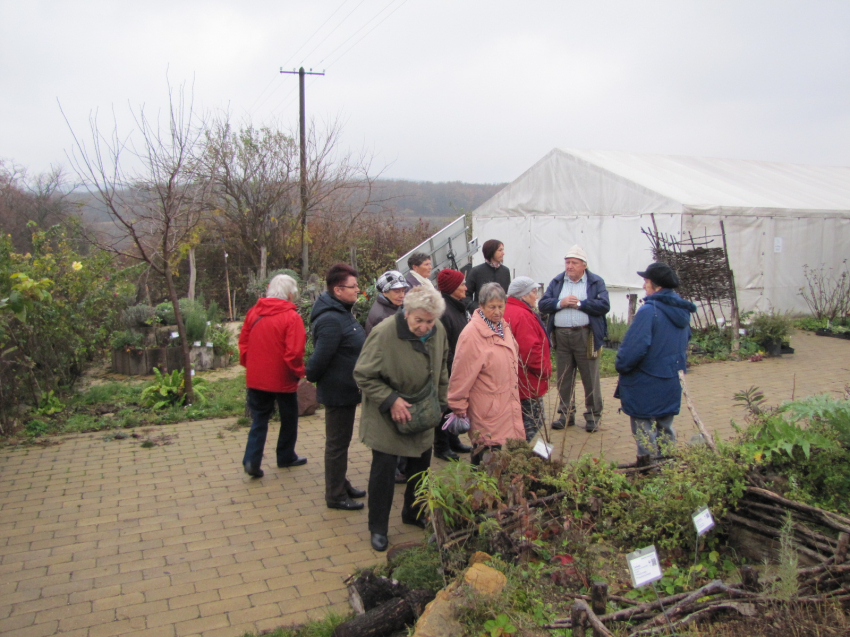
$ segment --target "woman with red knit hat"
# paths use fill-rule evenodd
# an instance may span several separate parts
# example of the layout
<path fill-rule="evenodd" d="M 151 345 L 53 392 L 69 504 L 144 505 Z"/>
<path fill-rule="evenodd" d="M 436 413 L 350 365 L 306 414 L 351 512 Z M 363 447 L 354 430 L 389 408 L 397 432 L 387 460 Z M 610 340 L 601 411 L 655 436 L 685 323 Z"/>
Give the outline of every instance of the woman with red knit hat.
<path fill-rule="evenodd" d="M 448 371 L 450 376 L 456 345 L 460 334 L 469 321 L 469 314 L 466 310 L 465 298 L 467 289 L 464 280 L 464 275 L 459 271 L 447 268 L 440 271 L 437 278 L 437 288 L 441 293 L 446 305 L 446 309 L 440 320 L 446 329 L 449 348 L 447 363 Z M 434 456 L 443 460 L 459 460 L 458 453 L 467 453 L 471 452 L 471 447 L 463 443 L 456 434 L 452 434 L 442 429 L 443 420 L 435 431 L 434 450 Z M 452 411 L 446 410 L 444 418 Z"/>
<path fill-rule="evenodd" d="M 478 305 L 478 293 L 485 284 L 491 282 L 498 282 L 506 294 L 511 282 L 510 270 L 503 263 L 505 251 L 503 242 L 495 239 L 485 241 L 482 247 L 482 251 L 485 262 L 472 268 L 469 272 L 466 281 L 467 291 L 466 295 L 467 307 L 475 309 Z"/>

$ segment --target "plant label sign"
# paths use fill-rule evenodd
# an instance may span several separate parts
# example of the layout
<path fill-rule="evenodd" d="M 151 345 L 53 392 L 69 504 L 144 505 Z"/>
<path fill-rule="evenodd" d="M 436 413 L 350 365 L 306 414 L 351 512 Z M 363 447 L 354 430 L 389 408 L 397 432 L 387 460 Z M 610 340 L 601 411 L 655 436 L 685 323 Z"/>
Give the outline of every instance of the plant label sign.
<path fill-rule="evenodd" d="M 171 332 L 171 337 L 172 339 L 179 338 L 179 332 Z"/>
<path fill-rule="evenodd" d="M 193 344 L 194 347 L 200 347 L 201 345 L 201 341 L 194 341 Z"/>
<path fill-rule="evenodd" d="M 634 551 L 626 556 L 632 580 L 633 586 L 637 588 L 661 579 L 662 575 L 660 564 L 655 547 L 652 545 L 648 547 Z"/>
<path fill-rule="evenodd" d="M 695 512 L 692 517 L 694 525 L 698 535 L 702 535 L 715 526 L 715 524 L 711 513 L 708 507 L 704 506 Z"/>
<path fill-rule="evenodd" d="M 211 342 L 206 342 L 206 347 L 210 348 L 213 347 L 213 343 Z"/>
<path fill-rule="evenodd" d="M 552 444 L 546 443 L 543 439 L 538 439 L 533 448 L 533 452 L 541 457 L 545 459 L 549 459 L 552 451 L 554 447 Z"/>

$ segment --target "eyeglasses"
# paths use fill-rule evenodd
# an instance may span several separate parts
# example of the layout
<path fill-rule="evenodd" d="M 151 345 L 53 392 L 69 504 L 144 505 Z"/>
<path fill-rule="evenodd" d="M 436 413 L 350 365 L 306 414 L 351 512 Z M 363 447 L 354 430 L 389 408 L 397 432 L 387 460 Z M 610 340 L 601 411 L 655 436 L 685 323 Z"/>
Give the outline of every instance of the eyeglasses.
<path fill-rule="evenodd" d="M 334 287 L 349 289 L 361 289 L 358 287 L 360 286 L 356 284 L 354 285 L 349 286 L 347 285 L 340 285 Z"/>

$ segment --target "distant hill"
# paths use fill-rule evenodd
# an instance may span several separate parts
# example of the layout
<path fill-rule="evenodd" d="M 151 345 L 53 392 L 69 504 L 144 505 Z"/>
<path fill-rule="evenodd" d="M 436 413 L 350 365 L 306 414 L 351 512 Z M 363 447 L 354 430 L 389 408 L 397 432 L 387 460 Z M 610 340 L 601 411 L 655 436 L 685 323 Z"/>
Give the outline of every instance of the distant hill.
<path fill-rule="evenodd" d="M 395 211 L 399 217 L 416 218 L 433 221 L 454 219 L 466 212 L 474 210 L 502 189 L 507 184 L 475 184 L 456 181 L 452 182 L 421 182 L 405 180 L 378 180 L 376 183 L 377 197 L 387 200 L 386 205 Z"/>
<path fill-rule="evenodd" d="M 373 197 L 382 202 L 382 206 L 394 212 L 397 218 L 404 220 L 422 219 L 438 226 L 478 207 L 502 189 L 507 184 L 476 184 L 457 181 L 451 182 L 422 182 L 406 180 L 377 180 L 374 185 Z M 108 216 L 100 203 L 87 194 L 78 192 L 71 195 L 71 199 L 79 208 L 84 218 L 93 223 L 109 222 Z"/>

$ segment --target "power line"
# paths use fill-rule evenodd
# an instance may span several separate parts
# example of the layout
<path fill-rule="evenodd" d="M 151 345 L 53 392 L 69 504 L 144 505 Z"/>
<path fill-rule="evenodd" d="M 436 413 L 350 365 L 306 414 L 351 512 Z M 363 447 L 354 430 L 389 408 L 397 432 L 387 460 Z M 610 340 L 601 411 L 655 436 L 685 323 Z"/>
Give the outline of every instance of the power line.
<path fill-rule="evenodd" d="M 328 63 L 328 65 L 324 68 L 328 68 L 337 62 L 356 46 L 384 22 L 409 1 L 410 0 L 403 0 L 404 1 L 394 9 L 371 29 L 341 54 L 334 60 Z M 394 3 L 397 0 L 393 0 Z"/>
<path fill-rule="evenodd" d="M 292 59 L 298 54 L 339 11 L 349 0 L 343 0 L 342 2 L 322 24 L 312 33 L 282 66 L 286 67 Z M 249 114 L 253 113 L 256 109 L 263 105 L 282 85 L 280 82 L 277 87 L 258 104 L 258 102 L 279 76 L 275 76 L 266 86 L 248 110 Z M 328 36 L 321 41 L 324 42 Z M 288 93 L 284 100 L 290 95 Z"/>
<path fill-rule="evenodd" d="M 321 65 L 323 62 L 346 44 L 373 21 L 379 17 L 390 6 L 398 0 L 391 0 L 388 4 L 383 7 L 377 14 L 368 20 L 358 29 L 328 54 L 327 53 L 320 62 Z"/>
<path fill-rule="evenodd" d="M 319 47 L 345 22 L 366 0 L 361 0 L 337 25 L 334 29 L 323 38 L 305 57 L 309 58 Z"/>

